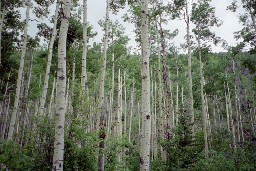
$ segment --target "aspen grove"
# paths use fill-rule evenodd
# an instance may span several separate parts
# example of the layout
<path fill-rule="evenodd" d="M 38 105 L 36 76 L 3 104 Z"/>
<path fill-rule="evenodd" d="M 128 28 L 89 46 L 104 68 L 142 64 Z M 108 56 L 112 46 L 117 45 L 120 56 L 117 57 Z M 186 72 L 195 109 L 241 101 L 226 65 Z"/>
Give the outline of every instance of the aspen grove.
<path fill-rule="evenodd" d="M 97 171 L 251 171 L 256 170 L 256 108 L 256 0 L 229 0 L 223 1 L 209 0 L 60 0 L 0 0 L 0 170 L 7 171 Z M 98 22 L 94 20 L 101 17 Z"/>

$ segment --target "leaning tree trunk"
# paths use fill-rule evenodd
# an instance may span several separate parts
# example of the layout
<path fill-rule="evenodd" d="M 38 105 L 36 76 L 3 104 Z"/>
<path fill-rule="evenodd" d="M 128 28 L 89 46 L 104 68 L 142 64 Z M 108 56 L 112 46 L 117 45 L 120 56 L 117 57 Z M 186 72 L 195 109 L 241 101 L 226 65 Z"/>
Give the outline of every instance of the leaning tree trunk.
<path fill-rule="evenodd" d="M 101 171 L 105 170 L 104 169 L 104 156 L 103 152 L 105 147 L 105 137 L 106 139 L 105 127 L 104 122 L 105 122 L 103 114 L 104 112 L 103 113 L 104 93 L 104 83 L 106 70 L 107 52 L 108 39 L 109 23 L 109 4 L 110 4 L 109 0 L 107 0 L 106 3 L 107 3 L 106 10 L 105 29 L 104 43 L 104 47 L 102 55 L 102 65 L 101 70 L 100 85 L 99 100 L 98 109 L 98 113 L 96 125 L 96 129 L 100 131 L 99 134 L 100 141 L 99 146 L 98 167 L 99 166 L 98 170 Z"/>
<path fill-rule="evenodd" d="M 45 104 L 48 88 L 49 77 L 50 75 L 50 71 L 52 59 L 53 47 L 57 32 L 57 28 L 56 30 L 57 25 L 59 9 L 59 0 L 57 0 L 55 14 L 54 19 L 54 23 L 52 32 L 52 36 L 50 42 L 48 50 L 48 58 L 46 70 L 44 82 L 42 95 L 40 101 L 39 114 L 40 116 L 44 114 Z"/>
<path fill-rule="evenodd" d="M 57 89 L 56 91 L 57 95 L 56 104 L 55 125 L 55 132 L 54 149 L 53 162 L 53 166 L 52 170 L 55 171 L 63 171 L 64 149 L 64 126 L 66 107 L 65 99 L 66 85 L 66 47 L 67 35 L 69 24 L 70 13 L 71 7 L 71 0 L 64 0 L 63 7 L 62 12 L 63 10 L 63 15 L 61 19 L 61 23 L 59 35 L 58 52 L 58 60 L 57 81 Z"/>
<path fill-rule="evenodd" d="M 141 3 L 142 7 L 141 14 L 142 18 L 141 25 L 141 35 L 142 57 L 142 104 L 141 104 L 142 122 L 141 136 L 140 143 L 140 170 L 143 171 L 149 171 L 150 169 L 150 146 L 151 132 L 150 99 L 150 83 L 149 62 L 150 51 L 149 42 L 149 34 L 148 7 L 148 0 L 142 0 Z"/>
<path fill-rule="evenodd" d="M 26 14 L 26 23 L 24 29 L 24 37 L 22 51 L 21 55 L 20 64 L 19 68 L 17 81 L 16 92 L 15 98 L 14 105 L 12 113 L 11 118 L 9 129 L 8 136 L 7 140 L 12 140 L 13 136 L 14 129 L 17 116 L 17 111 L 19 106 L 20 94 L 22 78 L 23 73 L 24 63 L 26 51 L 27 39 L 28 35 L 27 33 L 28 31 L 29 15 L 31 3 L 30 0 L 27 0 L 26 5 L 27 5 Z"/>

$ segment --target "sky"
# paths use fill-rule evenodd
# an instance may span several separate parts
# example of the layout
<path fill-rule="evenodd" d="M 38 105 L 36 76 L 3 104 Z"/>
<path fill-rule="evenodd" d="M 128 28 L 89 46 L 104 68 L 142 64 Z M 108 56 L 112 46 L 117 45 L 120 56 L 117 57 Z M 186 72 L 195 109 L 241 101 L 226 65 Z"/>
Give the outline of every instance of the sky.
<path fill-rule="evenodd" d="M 223 21 L 223 25 L 221 27 L 212 29 L 216 34 L 218 36 L 227 41 L 229 46 L 234 46 L 237 42 L 233 37 L 233 33 L 239 30 L 241 30 L 242 26 L 238 21 L 238 14 L 244 11 L 239 10 L 235 13 L 226 10 L 227 6 L 231 4 L 232 0 L 212 0 L 212 6 L 216 8 L 216 15 L 219 19 Z M 98 24 L 98 20 L 104 19 L 106 11 L 106 0 L 88 0 L 88 22 L 93 26 L 94 30 L 98 33 L 90 42 L 101 42 L 103 37 L 104 32 Z M 125 29 L 125 33 L 130 39 L 128 46 L 132 48 L 135 53 L 137 51 L 136 47 L 137 45 L 135 41 L 135 34 L 134 32 L 135 28 L 133 24 L 129 23 L 125 23 L 121 17 L 127 12 L 128 8 L 127 7 L 124 9 L 119 11 L 117 15 L 110 14 L 110 19 L 114 21 L 117 20 L 123 25 Z M 184 37 L 186 33 L 186 29 L 185 22 L 181 20 L 179 21 L 169 21 L 167 26 L 164 26 L 168 29 L 172 31 L 179 28 L 179 33 L 177 37 L 170 41 L 179 47 L 181 43 L 185 43 Z M 37 31 L 37 26 L 36 28 L 37 21 L 31 21 L 29 28 L 29 33 L 31 36 L 35 36 Z M 212 52 L 217 52 L 226 51 L 222 47 L 212 45 Z M 55 6 L 52 6 L 50 15 L 54 15 Z M 21 9 L 22 12 L 22 16 L 25 16 L 25 10 Z M 43 21 L 45 22 L 48 19 L 40 20 L 36 19 L 40 22 Z M 31 13 L 32 20 L 36 16 Z"/>

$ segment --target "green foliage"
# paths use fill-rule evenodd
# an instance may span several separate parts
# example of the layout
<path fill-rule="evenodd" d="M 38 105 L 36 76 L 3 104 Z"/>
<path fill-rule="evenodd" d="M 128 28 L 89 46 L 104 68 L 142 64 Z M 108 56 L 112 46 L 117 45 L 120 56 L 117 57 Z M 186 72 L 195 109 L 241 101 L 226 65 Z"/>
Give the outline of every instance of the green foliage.
<path fill-rule="evenodd" d="M 162 171 L 167 170 L 168 167 L 167 166 L 166 162 L 162 159 L 158 157 L 159 158 L 157 158 L 152 161 L 151 160 L 150 166 L 152 171 Z"/>
<path fill-rule="evenodd" d="M 185 114 L 185 113 L 180 115 L 180 123 L 176 130 L 174 132 L 175 135 L 173 139 L 165 141 L 164 141 L 163 145 L 167 152 L 167 165 L 168 169 L 166 170 L 177 170 L 188 169 L 192 167 L 192 166 L 201 156 L 202 151 L 203 147 L 203 136 L 201 132 L 198 133 L 195 138 L 195 141 L 192 141 L 191 132 L 189 125 L 189 118 L 188 118 Z"/>
<path fill-rule="evenodd" d="M 220 154 L 215 154 L 211 157 L 207 159 L 202 159 L 197 162 L 191 170 L 196 171 L 200 171 L 204 170 L 211 171 L 218 171 L 222 170 L 229 171 L 235 171 L 236 169 L 235 164 L 234 166 L 234 161 L 228 157 L 223 155 L 224 154 L 218 153 Z"/>
<path fill-rule="evenodd" d="M 0 170 L 4 169 L 5 167 L 8 168 L 13 171 L 28 171 L 32 170 L 34 159 L 28 153 L 26 149 L 20 148 L 20 146 L 15 143 L 11 141 L 7 142 L 2 142 L 0 145 L 0 161 L 1 165 L 0 166 Z"/>

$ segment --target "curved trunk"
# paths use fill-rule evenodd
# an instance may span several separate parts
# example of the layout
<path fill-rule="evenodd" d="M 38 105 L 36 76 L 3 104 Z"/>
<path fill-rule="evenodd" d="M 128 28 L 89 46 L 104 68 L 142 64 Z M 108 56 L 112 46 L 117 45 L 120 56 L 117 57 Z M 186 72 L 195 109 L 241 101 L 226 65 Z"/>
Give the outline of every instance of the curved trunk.
<path fill-rule="evenodd" d="M 57 81 L 57 87 L 56 94 L 57 92 L 56 100 L 56 104 L 55 125 L 55 132 L 54 149 L 53 162 L 53 166 L 52 170 L 55 171 L 62 171 L 63 169 L 64 151 L 64 125 L 66 109 L 65 97 L 66 87 L 66 48 L 67 34 L 69 25 L 69 21 L 71 6 L 71 1 L 69 0 L 64 0 L 63 7 L 63 16 L 61 19 L 61 23 L 59 35 L 58 52 L 58 60 Z"/>

